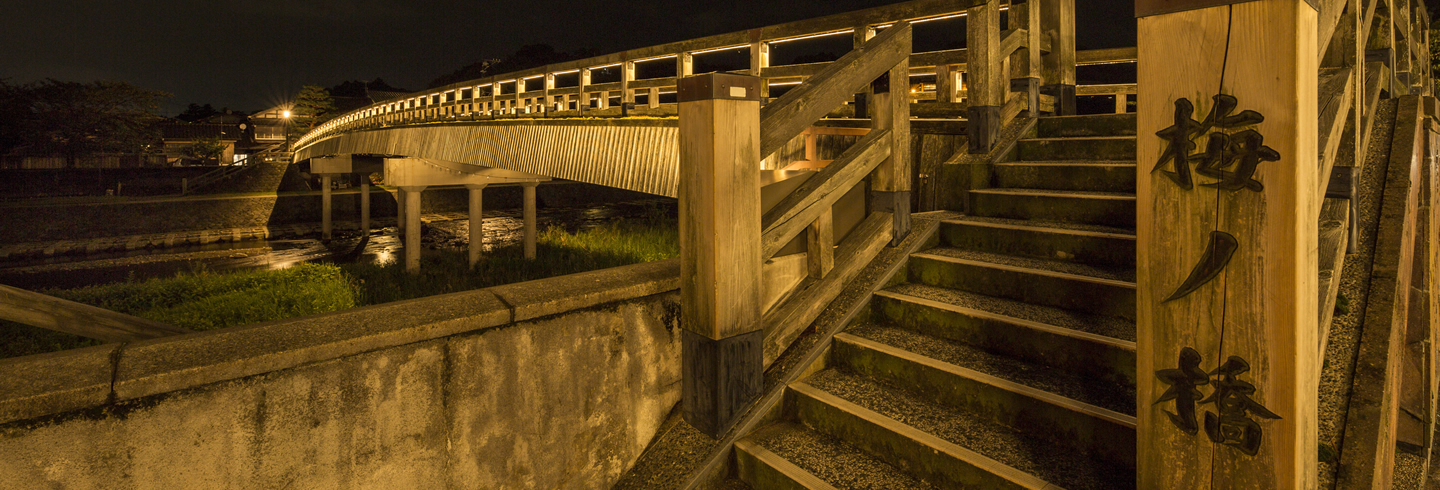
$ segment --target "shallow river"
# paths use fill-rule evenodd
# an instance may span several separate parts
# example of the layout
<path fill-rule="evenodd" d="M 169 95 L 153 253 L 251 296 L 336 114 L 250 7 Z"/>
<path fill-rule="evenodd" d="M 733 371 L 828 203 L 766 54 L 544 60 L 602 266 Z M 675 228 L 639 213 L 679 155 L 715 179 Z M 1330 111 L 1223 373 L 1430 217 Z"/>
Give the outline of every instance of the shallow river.
<path fill-rule="evenodd" d="M 0 263 L 0 283 L 25 289 L 72 288 L 135 279 L 172 276 L 179 272 L 202 268 L 213 271 L 285 267 L 300 262 L 315 261 L 391 263 L 401 258 L 402 241 L 395 226 L 373 230 L 367 241 L 357 231 L 337 231 L 334 239 L 326 243 L 319 236 L 180 247 L 165 249 L 63 257 L 23 262 Z M 619 203 L 573 208 L 544 208 L 537 211 L 539 229 L 560 226 L 571 232 L 605 225 L 620 219 L 641 219 L 661 213 L 674 217 L 676 210 L 674 201 L 657 200 Z M 423 253 L 463 253 L 468 244 L 469 228 L 468 218 L 431 221 L 425 225 Z M 486 210 L 484 217 L 484 246 L 486 250 L 518 243 L 523 239 L 523 222 L 519 209 Z M 448 213 L 446 217 L 462 217 L 462 213 Z"/>

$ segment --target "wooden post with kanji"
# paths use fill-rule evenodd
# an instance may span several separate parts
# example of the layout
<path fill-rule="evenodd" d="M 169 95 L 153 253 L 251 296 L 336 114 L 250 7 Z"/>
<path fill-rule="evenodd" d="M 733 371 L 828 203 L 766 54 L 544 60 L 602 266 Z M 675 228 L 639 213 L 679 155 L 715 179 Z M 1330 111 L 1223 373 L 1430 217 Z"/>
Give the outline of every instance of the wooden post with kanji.
<path fill-rule="evenodd" d="M 1302 489 L 1316 486 L 1317 436 L 1317 221 L 1321 201 L 1317 149 L 1317 11 L 1304 0 L 1196 0 L 1181 2 L 1137 1 L 1138 53 L 1137 319 L 1138 399 L 1137 428 L 1138 488 L 1241 488 Z"/>

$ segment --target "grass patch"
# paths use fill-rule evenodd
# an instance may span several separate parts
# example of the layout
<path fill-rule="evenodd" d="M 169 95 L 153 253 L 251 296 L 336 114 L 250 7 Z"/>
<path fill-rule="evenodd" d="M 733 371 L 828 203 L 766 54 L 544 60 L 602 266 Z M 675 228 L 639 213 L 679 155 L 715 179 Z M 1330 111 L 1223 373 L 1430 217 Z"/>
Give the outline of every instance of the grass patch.
<path fill-rule="evenodd" d="M 503 247 L 483 256 L 475 268 L 469 268 L 464 251 L 425 251 L 420 274 L 408 274 L 399 260 L 388 265 L 304 263 L 280 270 L 257 270 L 217 273 L 200 268 L 171 277 L 62 290 L 46 290 L 42 293 L 195 330 L 202 331 L 372 305 L 671 258 L 679 255 L 678 226 L 673 218 L 654 213 L 642 219 L 614 221 L 610 225 L 570 233 L 556 226 L 543 231 L 537 239 L 537 260 L 524 260 L 522 244 Z M 0 322 L 0 357 L 12 357 L 96 345 L 98 341 L 8 322 Z"/>

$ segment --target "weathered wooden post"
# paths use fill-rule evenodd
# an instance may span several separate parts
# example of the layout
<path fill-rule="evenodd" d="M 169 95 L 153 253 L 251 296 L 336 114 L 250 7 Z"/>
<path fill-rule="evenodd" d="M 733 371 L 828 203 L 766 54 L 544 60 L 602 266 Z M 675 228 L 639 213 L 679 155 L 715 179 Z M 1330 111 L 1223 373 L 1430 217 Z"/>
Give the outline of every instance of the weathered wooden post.
<path fill-rule="evenodd" d="M 870 183 L 871 191 L 870 212 L 892 213 L 893 225 L 892 246 L 897 245 L 905 238 L 910 229 L 910 196 L 912 187 L 910 155 L 910 96 L 907 58 L 871 84 L 871 96 L 872 126 L 876 131 L 890 129 L 891 154 L 872 171 Z"/>
<path fill-rule="evenodd" d="M 1042 77 L 1045 83 L 1040 92 L 1055 97 L 1055 114 L 1060 115 L 1072 115 L 1076 114 L 1075 101 L 1075 9 L 1074 0 L 1041 0 L 1039 7 L 1041 11 L 1041 27 L 1043 34 L 1051 40 L 1051 51 L 1043 56 L 1042 67 Z"/>
<path fill-rule="evenodd" d="M 688 423 L 714 438 L 724 434 L 761 391 L 763 368 L 763 332 L 760 291 L 761 246 L 759 96 L 759 77 L 713 73 L 682 78 L 678 87 L 680 127 L 680 176 L 679 195 L 681 262 L 683 416 Z"/>
<path fill-rule="evenodd" d="M 1009 15 L 1009 28 L 1014 29 L 1025 29 L 1025 46 L 1015 51 L 1010 60 L 1009 92 L 1026 93 L 1027 107 L 1032 117 L 1039 117 L 1039 96 L 1042 83 L 1043 63 L 1040 46 L 1043 37 L 1041 15 L 1040 0 L 1012 0 Z"/>
<path fill-rule="evenodd" d="M 1317 225 L 1320 202 L 1317 149 L 1317 13 L 1306 0 L 1197 1 L 1178 6 L 1170 1 L 1137 1 L 1139 70 L 1137 229 L 1138 488 L 1252 488 L 1307 489 L 1316 487 L 1318 331 Z"/>
<path fill-rule="evenodd" d="M 986 0 L 969 8 L 966 28 L 967 42 L 967 71 L 969 76 L 967 120 L 968 152 L 973 153 L 988 153 L 998 135 L 1005 90 L 1004 79 L 1001 73 L 999 15 L 999 2 L 995 0 Z"/>

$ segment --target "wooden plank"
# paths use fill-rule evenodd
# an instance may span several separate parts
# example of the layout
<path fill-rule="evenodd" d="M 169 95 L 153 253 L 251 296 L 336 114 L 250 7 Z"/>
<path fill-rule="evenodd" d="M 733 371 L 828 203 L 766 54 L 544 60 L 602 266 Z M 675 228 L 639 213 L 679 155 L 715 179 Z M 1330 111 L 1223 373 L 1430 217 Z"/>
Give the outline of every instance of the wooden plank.
<path fill-rule="evenodd" d="M 1408 96 L 1400 98 L 1391 144 L 1377 228 L 1388 232 L 1376 234 L 1371 269 L 1371 277 L 1347 412 L 1336 488 L 1391 488 L 1396 437 L 1395 426 L 1400 386 L 1400 370 L 1411 280 L 1415 234 L 1415 218 L 1418 209 L 1419 171 L 1418 146 L 1421 130 L 1418 97 Z"/>
<path fill-rule="evenodd" d="M 835 268 L 822 280 L 806 280 L 799 291 L 764 315 L 762 322 L 765 327 L 764 364 L 768 366 L 799 336 L 840 293 L 890 241 L 892 236 L 891 213 L 872 213 L 854 229 L 839 245 L 835 253 Z"/>
<path fill-rule="evenodd" d="M 1138 94 L 1138 89 L 1136 84 L 1104 84 L 1100 85 L 1082 85 L 1076 87 L 1076 95 L 1081 96 L 1114 95 L 1112 94 Z"/>
<path fill-rule="evenodd" d="M 996 55 L 1000 59 L 1006 58 L 1013 54 L 1018 50 L 1029 46 L 1029 32 L 1023 29 L 1010 29 L 1000 35 L 1001 40 Z"/>
<path fill-rule="evenodd" d="M 964 48 L 916 53 L 912 54 L 909 59 L 909 66 L 913 68 L 937 66 L 938 65 L 964 65 L 967 61 L 967 56 L 968 50 Z"/>
<path fill-rule="evenodd" d="M 1078 65 L 1101 64 L 1133 62 L 1137 61 L 1138 47 L 1123 47 L 1116 48 L 1089 50 L 1079 51 L 1075 52 L 1074 64 Z"/>
<path fill-rule="evenodd" d="M 831 110 L 847 101 L 858 91 L 880 75 L 906 59 L 910 52 L 911 28 L 909 24 L 901 24 L 884 31 L 861 47 L 852 51 L 833 63 L 804 83 L 790 90 L 783 96 L 761 109 L 761 131 L 760 153 L 763 159 L 781 148 L 784 144 Z"/>
<path fill-rule="evenodd" d="M 1146 101 L 1138 113 L 1137 255 L 1138 488 L 1256 488 L 1307 489 L 1316 487 L 1318 357 L 1317 225 L 1319 216 L 1317 129 L 1317 72 L 1315 10 L 1302 0 L 1262 0 L 1138 18 L 1139 100 Z M 1259 164 L 1252 176 L 1264 186 L 1228 190 L 1206 185 L 1226 181 L 1199 174 L 1195 160 L 1177 167 L 1161 158 L 1169 142 L 1156 133 L 1176 124 L 1177 100 L 1193 103 L 1193 121 L 1205 120 L 1221 93 L 1238 102 L 1230 116 L 1250 109 L 1264 116 L 1261 122 L 1217 130 L 1231 134 L 1252 128 L 1280 158 Z M 1207 383 L 1194 388 L 1204 396 L 1219 395 L 1217 381 L 1243 381 L 1256 387 L 1244 412 L 1191 398 L 1180 369 L 1204 369 Z M 1150 171 L 1164 162 L 1162 169 L 1189 172 L 1191 185 L 1184 185 L 1163 171 Z M 1193 140 L 1203 152 L 1208 136 L 1187 131 L 1176 147 Z M 1233 255 L 1222 253 L 1225 235 L 1233 239 Z M 1180 396 L 1167 399 L 1169 379 Z M 1243 373 L 1231 356 L 1249 365 Z M 1279 417 L 1270 419 L 1257 405 Z M 1216 370 L 1231 367 L 1229 376 Z"/>
<path fill-rule="evenodd" d="M 877 166 L 892 152 L 890 130 L 876 130 L 869 133 L 833 162 L 803 184 L 773 207 L 761 220 L 761 261 L 770 258 L 836 202 Z"/>
<path fill-rule="evenodd" d="M 1334 310 L 1340 283 L 1348 241 L 1348 231 L 1350 219 L 1348 200 L 1326 199 L 1322 207 L 1319 224 L 1319 251 L 1318 262 L 1320 267 L 1318 283 L 1319 301 L 1320 305 L 1318 309 L 1319 341 L 1318 351 L 1323 357 L 1328 347 L 1328 336 L 1334 315 Z"/>
<path fill-rule="evenodd" d="M 826 210 L 821 213 L 819 218 L 806 227 L 807 272 L 811 278 L 820 279 L 826 276 L 834 267 L 834 235 L 833 210 Z"/>
<path fill-rule="evenodd" d="M 1328 183 L 1331 170 L 1335 166 L 1342 133 L 1346 127 L 1346 123 L 1353 105 L 1354 98 L 1352 68 L 1328 68 L 1320 70 L 1318 108 L 1319 117 L 1318 142 L 1320 167 L 1318 192 L 1323 194 Z"/>
<path fill-rule="evenodd" d="M 0 284 L 0 319 L 107 342 L 126 342 L 189 333 L 190 330 L 93 306 L 62 299 Z"/>

